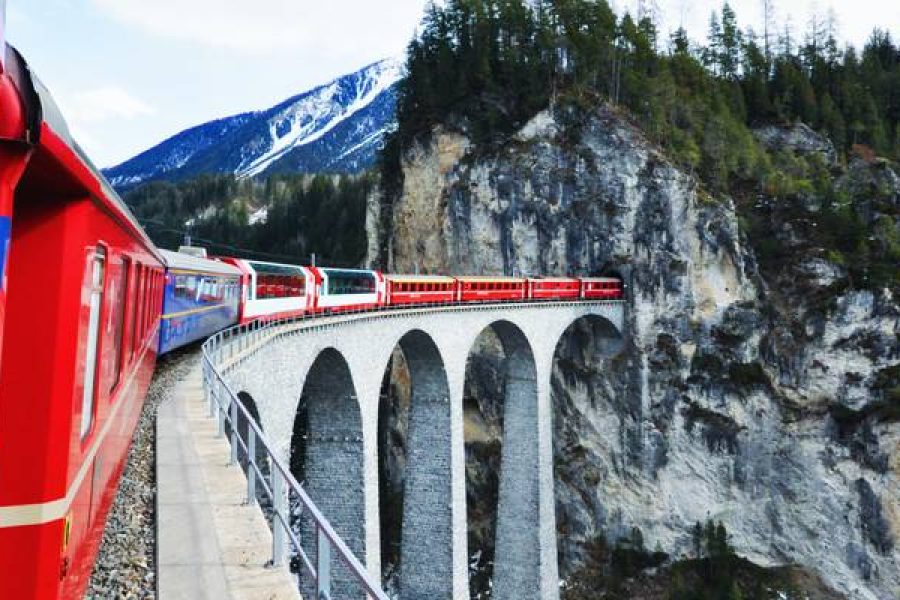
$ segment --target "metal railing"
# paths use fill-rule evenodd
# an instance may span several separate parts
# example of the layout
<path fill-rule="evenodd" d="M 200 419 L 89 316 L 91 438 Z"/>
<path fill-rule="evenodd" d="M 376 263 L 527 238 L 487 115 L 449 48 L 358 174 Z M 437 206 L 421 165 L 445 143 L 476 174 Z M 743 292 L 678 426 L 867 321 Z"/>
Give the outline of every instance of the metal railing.
<path fill-rule="evenodd" d="M 262 324 L 256 322 L 225 330 L 213 336 L 203 344 L 202 370 L 210 417 L 217 418 L 217 435 L 223 436 L 228 428 L 231 447 L 229 464 L 238 464 L 242 457 L 246 462 L 247 487 L 246 500 L 248 504 L 256 503 L 259 491 L 271 501 L 271 509 L 266 511 L 272 533 L 272 566 L 284 566 L 289 542 L 299 559 L 301 569 L 312 577 L 317 600 L 331 600 L 331 558 L 333 554 L 342 561 L 353 579 L 370 598 L 389 600 L 387 596 L 318 509 L 285 464 L 278 457 L 249 411 L 225 380 L 214 361 L 233 357 L 236 352 L 247 348 L 249 343 L 258 343 L 263 335 L 270 334 L 272 327 L 283 323 L 277 322 Z M 315 537 L 315 560 L 310 559 L 292 525 L 293 516 L 287 501 L 294 496 L 312 524 Z M 259 464 L 258 458 L 260 454 L 269 462 L 268 477 Z M 241 434 L 239 424 L 241 417 L 247 425 L 246 440 Z"/>
<path fill-rule="evenodd" d="M 565 300 L 540 300 L 524 299 L 515 301 L 449 302 L 343 310 L 327 313 L 309 314 L 283 319 L 251 322 L 220 331 L 208 339 L 202 346 L 202 378 L 211 418 L 217 418 L 217 436 L 229 435 L 231 448 L 229 464 L 238 464 L 242 459 L 246 461 L 247 488 L 246 497 L 248 504 L 256 503 L 260 492 L 271 501 L 271 509 L 265 511 L 273 537 L 271 566 L 285 565 L 287 542 L 294 548 L 302 569 L 312 576 L 318 600 L 331 600 L 331 556 L 335 555 L 344 563 L 352 578 L 369 597 L 381 600 L 389 600 L 387 596 L 318 509 L 288 468 L 278 457 L 256 421 L 222 374 L 242 358 L 242 354 L 278 337 L 303 329 L 318 330 L 355 321 L 358 315 L 383 316 L 398 316 L 431 312 L 437 309 L 460 308 L 467 310 L 484 310 L 496 307 L 530 307 L 536 304 L 621 304 L 622 300 L 579 299 Z M 316 549 L 314 561 L 308 556 L 292 526 L 292 512 L 287 504 L 291 495 L 296 497 L 313 525 Z M 263 471 L 258 460 L 260 454 L 269 462 L 268 475 Z M 246 439 L 240 435 L 240 418 L 247 424 Z"/>

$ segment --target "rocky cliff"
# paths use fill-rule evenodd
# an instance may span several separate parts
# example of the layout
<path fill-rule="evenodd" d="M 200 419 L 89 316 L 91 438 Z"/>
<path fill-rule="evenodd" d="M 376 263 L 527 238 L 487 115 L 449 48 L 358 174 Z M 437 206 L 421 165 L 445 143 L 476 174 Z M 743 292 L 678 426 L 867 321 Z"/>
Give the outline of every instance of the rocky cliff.
<path fill-rule="evenodd" d="M 846 268 L 806 242 L 799 217 L 770 210 L 776 237 L 794 249 L 779 265 L 760 267 L 739 211 L 731 198 L 707 194 L 694 178 L 677 168 L 614 108 L 601 107 L 587 114 L 542 112 L 498 151 L 477 150 L 464 134 L 440 130 L 404 155 L 402 192 L 391 201 L 372 195 L 367 218 L 370 259 L 396 271 L 532 274 L 620 274 L 627 284 L 629 332 L 625 351 L 613 360 L 592 359 L 602 341 L 587 323 L 579 324 L 561 341 L 554 373 L 556 484 L 561 576 L 568 577 L 589 561 L 588 546 L 600 536 L 612 542 L 638 528 L 647 547 L 660 549 L 674 558 L 691 554 L 691 527 L 710 518 L 724 522 L 738 553 L 761 565 L 802 564 L 817 572 L 829 586 L 850 597 L 881 600 L 900 597 L 900 459 L 898 302 L 888 289 L 868 289 L 846 282 Z M 866 163 L 845 169 L 833 164 L 835 183 L 851 189 L 875 178 L 888 205 L 900 201 L 900 183 L 889 165 Z M 759 133 L 798 152 L 824 152 L 811 131 Z M 476 387 L 470 408 L 488 421 L 499 413 L 485 397 L 479 400 Z M 472 358 L 474 372 L 494 361 L 488 349 Z"/>

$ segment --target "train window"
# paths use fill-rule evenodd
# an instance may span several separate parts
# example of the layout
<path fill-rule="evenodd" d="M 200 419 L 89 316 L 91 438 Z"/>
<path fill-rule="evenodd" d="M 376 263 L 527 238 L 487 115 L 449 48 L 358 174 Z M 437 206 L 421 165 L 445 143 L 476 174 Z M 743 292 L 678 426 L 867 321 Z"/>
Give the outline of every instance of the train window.
<path fill-rule="evenodd" d="M 129 348 L 129 361 L 133 359 L 135 351 L 136 328 L 137 304 L 137 300 L 136 296 L 137 286 L 133 286 L 134 290 L 128 290 L 128 286 L 126 284 L 126 292 L 129 298 L 129 315 L 128 320 L 130 335 L 128 346 Z M 129 284 L 134 278 L 134 276 L 129 275 Z M 135 267 L 134 274 L 136 277 L 137 271 Z"/>
<path fill-rule="evenodd" d="M 140 315 L 140 321 L 141 325 L 140 330 L 140 335 L 142 342 L 143 342 L 148 326 L 147 321 L 146 300 L 149 283 L 149 277 L 151 273 L 148 266 L 142 266 L 141 271 L 141 278 L 142 284 L 140 290 L 140 294 L 138 298 Z"/>
<path fill-rule="evenodd" d="M 328 281 L 328 294 L 366 294 L 373 293 L 376 287 L 375 276 L 369 272 L 348 271 L 335 269 L 327 269 Z"/>
<path fill-rule="evenodd" d="M 130 261 L 127 257 L 123 257 L 121 262 L 119 275 L 116 279 L 118 289 L 113 291 L 113 301 L 116 303 L 114 309 L 113 354 L 113 378 L 109 388 L 111 392 L 118 384 L 121 376 L 122 356 L 122 344 L 124 336 L 125 308 L 127 303 L 129 279 Z"/>
<path fill-rule="evenodd" d="M 175 280 L 175 285 L 174 296 L 177 298 L 189 298 L 191 294 L 189 281 L 189 277 L 185 275 L 176 275 Z"/>
<path fill-rule="evenodd" d="M 145 325 L 147 332 L 149 332 L 153 321 L 151 313 L 152 288 L 153 284 L 153 277 L 155 274 L 154 270 L 150 269 L 148 273 L 148 284 L 144 301 L 145 319 Z"/>
<path fill-rule="evenodd" d="M 94 421 L 95 387 L 97 375 L 97 357 L 100 329 L 100 315 L 103 302 L 103 291 L 105 275 L 105 267 L 106 253 L 104 248 L 98 247 L 94 252 L 91 258 L 90 293 L 89 315 L 83 387 L 82 409 L 80 429 L 80 436 L 83 440 L 91 429 Z"/>
<path fill-rule="evenodd" d="M 139 298 L 141 318 L 141 327 L 140 331 L 142 341 L 144 338 L 148 327 L 146 301 L 147 298 L 151 272 L 149 267 L 142 267 L 142 284 Z"/>
<path fill-rule="evenodd" d="M 142 318 L 142 312 L 140 306 L 140 300 L 142 291 L 143 279 L 143 267 L 139 264 L 135 264 L 135 280 L 133 298 L 135 318 L 133 323 L 134 333 L 133 337 L 135 351 L 140 345 L 141 340 Z"/>

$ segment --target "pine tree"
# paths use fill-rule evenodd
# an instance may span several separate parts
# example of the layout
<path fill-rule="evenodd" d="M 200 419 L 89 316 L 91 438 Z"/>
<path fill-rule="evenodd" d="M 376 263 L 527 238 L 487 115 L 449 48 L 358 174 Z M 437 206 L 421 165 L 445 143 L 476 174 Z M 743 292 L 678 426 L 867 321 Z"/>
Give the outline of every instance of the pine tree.
<path fill-rule="evenodd" d="M 736 14 L 726 1 L 722 8 L 722 15 L 718 53 L 719 73 L 727 79 L 732 80 L 737 79 L 741 56 L 742 35 L 737 22 Z"/>
<path fill-rule="evenodd" d="M 703 553 L 703 528 L 700 522 L 697 521 L 694 526 L 692 532 L 692 540 L 694 551 L 694 556 L 698 559 L 702 557 Z"/>
<path fill-rule="evenodd" d="M 707 46 L 703 53 L 703 64 L 715 74 L 720 74 L 721 63 L 720 58 L 722 50 L 722 29 L 716 12 L 712 10 L 709 22 L 707 38 Z"/>

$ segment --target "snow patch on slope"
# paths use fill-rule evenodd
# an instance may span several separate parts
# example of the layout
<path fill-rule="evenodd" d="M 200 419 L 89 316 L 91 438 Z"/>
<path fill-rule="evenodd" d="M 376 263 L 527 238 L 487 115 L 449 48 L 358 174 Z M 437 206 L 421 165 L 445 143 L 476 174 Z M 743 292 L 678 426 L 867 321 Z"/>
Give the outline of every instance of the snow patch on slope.
<path fill-rule="evenodd" d="M 245 160 L 234 172 L 239 177 L 251 177 L 261 173 L 277 160 L 295 148 L 314 142 L 322 137 L 339 124 L 367 106 L 379 95 L 397 82 L 402 75 L 402 65 L 399 60 L 390 59 L 374 65 L 353 81 L 354 87 L 349 105 L 342 102 L 338 95 L 343 91 L 337 80 L 317 90 L 273 116 L 268 123 L 270 142 L 268 150 L 255 158 Z M 363 146 L 364 142 L 343 153 L 342 157 Z M 369 136 L 366 140 L 375 139 L 384 132 L 380 131 Z"/>

